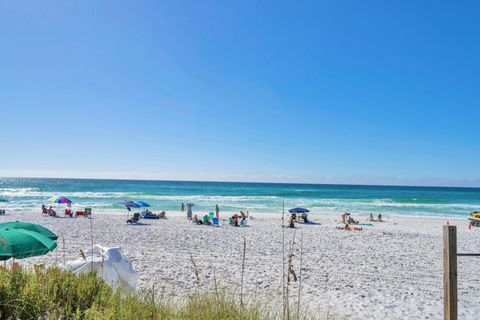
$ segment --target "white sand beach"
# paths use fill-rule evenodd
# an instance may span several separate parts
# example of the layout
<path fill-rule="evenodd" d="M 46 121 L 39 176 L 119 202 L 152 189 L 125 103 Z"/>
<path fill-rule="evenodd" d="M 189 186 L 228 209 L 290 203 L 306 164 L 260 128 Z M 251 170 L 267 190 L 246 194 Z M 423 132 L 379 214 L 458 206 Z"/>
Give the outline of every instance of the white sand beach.
<path fill-rule="evenodd" d="M 319 225 L 297 224 L 297 229 L 285 229 L 285 240 L 289 243 L 295 233 L 297 241 L 294 265 L 298 276 L 300 239 L 303 235 L 302 303 L 318 315 L 328 312 L 343 316 L 347 319 L 443 319 L 442 260 L 442 226 L 447 219 L 393 217 L 385 217 L 386 222 L 364 227 L 363 231 L 349 232 L 336 229 L 340 215 L 310 215 Z M 255 215 L 248 227 L 215 227 L 194 225 L 178 213 L 167 212 L 168 220 L 141 220 L 144 225 L 126 225 L 126 212 L 120 210 L 118 214 L 93 213 L 93 219 L 42 217 L 40 213 L 11 213 L 0 217 L 0 222 L 18 220 L 42 224 L 59 234 L 58 249 L 47 256 L 24 260 L 25 264 L 38 263 L 52 264 L 77 258 L 81 249 L 90 247 L 92 225 L 94 242 L 107 246 L 120 246 L 127 257 L 131 259 L 140 276 L 140 288 L 151 288 L 154 283 L 160 293 L 170 296 L 181 297 L 191 294 L 197 285 L 191 262 L 192 256 L 199 271 L 200 285 L 213 289 L 215 278 L 219 287 L 240 292 L 243 240 L 245 236 L 247 245 L 245 268 L 244 291 L 249 300 L 271 299 L 273 304 L 281 304 L 282 234 L 280 214 Z M 479 319 L 480 276 L 478 272 L 479 258 L 459 257 L 459 318 L 464 319 Z M 480 228 L 469 229 L 465 220 L 449 220 L 458 227 L 458 252 L 480 252 Z M 298 281 L 290 286 L 291 302 L 297 299 Z M 355 217 L 365 222 L 367 217 Z M 224 212 L 222 218 L 228 218 Z"/>

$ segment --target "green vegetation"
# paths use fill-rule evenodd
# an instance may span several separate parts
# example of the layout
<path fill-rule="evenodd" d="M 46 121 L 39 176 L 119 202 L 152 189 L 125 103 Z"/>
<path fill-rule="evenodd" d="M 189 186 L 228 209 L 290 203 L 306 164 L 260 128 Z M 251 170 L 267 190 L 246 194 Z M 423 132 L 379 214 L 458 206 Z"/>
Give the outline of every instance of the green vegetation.
<path fill-rule="evenodd" d="M 71 273 L 57 269 L 40 269 L 36 271 L 0 271 L 0 319 L 161 319 L 184 320 L 237 319 L 247 320 L 274 319 L 275 317 L 266 307 L 259 304 L 241 304 L 238 299 L 230 298 L 224 295 L 195 294 L 181 304 L 165 301 L 154 301 L 152 292 L 134 293 L 126 296 L 114 291 L 103 281 L 99 279 L 93 274 L 85 274 L 78 276 Z M 298 317 L 288 317 L 293 320 Z"/>

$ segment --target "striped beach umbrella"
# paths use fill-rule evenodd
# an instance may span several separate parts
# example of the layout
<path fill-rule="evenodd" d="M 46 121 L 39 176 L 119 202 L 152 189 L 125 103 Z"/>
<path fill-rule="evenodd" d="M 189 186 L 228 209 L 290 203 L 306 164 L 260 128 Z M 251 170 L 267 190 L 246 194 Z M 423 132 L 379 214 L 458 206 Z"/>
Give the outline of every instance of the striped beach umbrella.
<path fill-rule="evenodd" d="M 53 197 L 49 199 L 50 204 L 51 203 L 68 204 L 72 203 L 73 202 L 69 199 L 65 197 L 61 196 L 62 197 Z"/>

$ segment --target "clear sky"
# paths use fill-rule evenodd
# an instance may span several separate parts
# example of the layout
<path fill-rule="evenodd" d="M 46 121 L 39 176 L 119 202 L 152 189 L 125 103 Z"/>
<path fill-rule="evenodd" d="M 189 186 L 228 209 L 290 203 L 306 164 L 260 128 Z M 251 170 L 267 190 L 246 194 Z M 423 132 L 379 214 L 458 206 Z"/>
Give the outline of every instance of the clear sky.
<path fill-rule="evenodd" d="M 33 176 L 209 180 L 411 184 L 480 185 L 480 3 L 476 1 L 265 1 L 32 1 L 0 1 L 0 81 L 1 139 L 0 176 Z"/>

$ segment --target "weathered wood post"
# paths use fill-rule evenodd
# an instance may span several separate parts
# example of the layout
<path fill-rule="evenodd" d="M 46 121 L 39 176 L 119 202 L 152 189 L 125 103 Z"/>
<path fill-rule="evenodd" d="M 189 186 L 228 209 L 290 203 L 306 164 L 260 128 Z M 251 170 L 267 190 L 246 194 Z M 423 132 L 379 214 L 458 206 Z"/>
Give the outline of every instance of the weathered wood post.
<path fill-rule="evenodd" d="M 446 225 L 443 228 L 443 263 L 444 303 L 444 320 L 458 320 L 457 297 L 457 254 L 456 231 L 456 226 Z"/>

